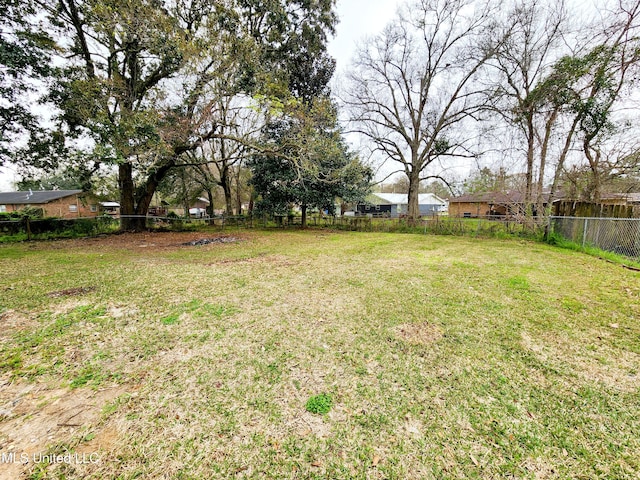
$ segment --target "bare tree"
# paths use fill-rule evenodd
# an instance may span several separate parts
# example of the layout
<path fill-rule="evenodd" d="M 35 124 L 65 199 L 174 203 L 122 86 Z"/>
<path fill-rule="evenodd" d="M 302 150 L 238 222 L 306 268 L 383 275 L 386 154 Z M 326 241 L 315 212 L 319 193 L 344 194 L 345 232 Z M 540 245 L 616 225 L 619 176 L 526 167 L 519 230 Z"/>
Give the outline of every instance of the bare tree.
<path fill-rule="evenodd" d="M 212 191 L 217 187 L 221 187 L 223 191 L 225 200 L 225 211 L 227 215 L 233 215 L 233 185 L 236 184 L 236 212 L 240 213 L 240 176 L 243 160 L 255 150 L 260 131 L 264 124 L 265 120 L 256 109 L 246 107 L 249 101 L 246 97 L 220 95 L 215 102 L 215 109 L 212 109 L 213 121 L 218 125 L 219 137 L 209 139 L 198 151 L 191 154 L 188 161 L 196 181 L 202 185 L 203 189 L 207 192 L 211 203 L 213 196 Z"/>
<path fill-rule="evenodd" d="M 525 211 L 531 213 L 533 205 L 537 203 L 538 214 L 542 212 L 543 199 L 542 194 L 548 155 L 555 128 L 560 120 L 560 113 L 565 106 L 563 102 L 550 101 L 549 91 L 541 87 L 547 80 L 555 62 L 567 27 L 567 13 L 563 2 L 551 4 L 537 0 L 518 1 L 509 8 L 502 28 L 505 40 L 499 45 L 492 63 L 498 73 L 493 100 L 494 111 L 511 126 L 515 127 L 516 137 L 521 139 L 526 153 L 526 177 L 524 197 Z M 568 137 L 572 137 L 576 127 L 574 122 L 569 129 Z M 535 179 L 536 168 L 538 175 Z"/>
<path fill-rule="evenodd" d="M 426 171 L 437 160 L 472 156 L 470 136 L 460 129 L 469 120 L 475 120 L 485 105 L 486 94 L 476 81 L 489 58 L 494 55 L 495 46 L 492 38 L 494 10 L 490 3 L 461 0 L 421 0 L 400 11 L 397 17 L 384 31 L 361 48 L 348 77 L 348 86 L 343 98 L 353 130 L 365 136 L 382 155 L 400 164 L 400 169 L 407 175 L 409 182 L 408 216 L 412 219 L 419 217 L 418 195 L 420 180 L 439 177 Z"/>
<path fill-rule="evenodd" d="M 573 165 L 562 172 L 560 180 L 562 187 L 569 198 L 596 203 L 600 201 L 603 195 L 610 194 L 625 194 L 638 191 L 640 187 L 640 145 L 635 141 L 635 147 L 629 144 L 617 145 L 609 149 L 599 151 L 597 155 L 597 168 L 593 168 L 593 164 Z"/>
<path fill-rule="evenodd" d="M 624 95 L 623 89 L 636 83 L 640 69 L 640 1 L 636 0 L 629 1 L 619 0 L 617 9 L 611 13 L 611 20 L 606 24 L 597 45 L 581 59 L 586 65 L 585 73 L 581 79 L 585 86 L 575 108 L 580 118 L 579 131 L 581 138 L 582 148 L 592 175 L 592 197 L 596 203 L 600 201 L 601 187 L 601 180 L 619 171 L 624 171 L 637 165 L 637 142 L 630 151 L 620 152 L 619 147 L 623 142 L 615 137 L 621 132 L 615 118 L 622 102 L 629 103 L 629 91 Z"/>

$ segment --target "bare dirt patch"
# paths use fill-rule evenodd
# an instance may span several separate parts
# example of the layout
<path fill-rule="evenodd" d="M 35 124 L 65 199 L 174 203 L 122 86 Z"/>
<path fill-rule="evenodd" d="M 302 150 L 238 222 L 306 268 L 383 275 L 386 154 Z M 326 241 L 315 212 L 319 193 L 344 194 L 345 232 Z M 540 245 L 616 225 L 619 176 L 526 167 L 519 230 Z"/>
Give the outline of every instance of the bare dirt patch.
<path fill-rule="evenodd" d="M 79 246 L 94 245 L 98 247 L 114 248 L 118 249 L 143 248 L 147 248 L 157 250 L 172 250 L 178 248 L 182 248 L 187 244 L 204 240 L 217 244 L 230 243 L 214 240 L 220 238 L 229 238 L 229 235 L 223 234 L 214 234 L 203 232 L 142 232 L 140 233 L 126 233 L 86 239 L 70 240 L 70 242 Z M 245 235 L 234 235 L 236 241 L 246 240 Z"/>
<path fill-rule="evenodd" d="M 69 314 L 72 311 L 77 308 L 86 306 L 90 304 L 89 300 L 85 298 L 69 297 L 60 297 L 64 299 L 60 304 L 52 304 L 51 312 L 56 316 Z"/>
<path fill-rule="evenodd" d="M 195 240 L 190 241 L 183 244 L 185 246 L 201 246 L 206 245 L 215 244 L 236 243 L 240 241 L 240 239 L 236 237 L 232 236 L 220 236 L 212 238 L 203 238 Z"/>
<path fill-rule="evenodd" d="M 394 333 L 397 338 L 408 343 L 422 345 L 434 343 L 442 337 L 442 333 L 439 327 L 430 323 L 424 322 L 425 323 L 409 324 L 403 324 L 399 325 L 394 328 Z"/>
<path fill-rule="evenodd" d="M 51 388 L 43 383 L 10 382 L 6 377 L 0 380 L 0 452 L 8 455 L 14 452 L 16 461 L 3 464 L 0 470 L 0 480 L 11 480 L 24 477 L 33 465 L 34 455 L 46 455 L 48 447 L 70 441 L 74 436 L 96 424 L 99 420 L 104 405 L 125 393 L 126 387 L 116 386 L 99 390 L 83 389 L 69 389 Z M 22 464 L 21 458 L 29 459 L 29 463 Z"/>
<path fill-rule="evenodd" d="M 52 298 L 66 297 L 73 296 L 78 296 L 87 294 L 96 290 L 96 286 L 90 286 L 88 287 L 80 287 L 70 288 L 58 291 L 50 292 L 47 295 Z"/>

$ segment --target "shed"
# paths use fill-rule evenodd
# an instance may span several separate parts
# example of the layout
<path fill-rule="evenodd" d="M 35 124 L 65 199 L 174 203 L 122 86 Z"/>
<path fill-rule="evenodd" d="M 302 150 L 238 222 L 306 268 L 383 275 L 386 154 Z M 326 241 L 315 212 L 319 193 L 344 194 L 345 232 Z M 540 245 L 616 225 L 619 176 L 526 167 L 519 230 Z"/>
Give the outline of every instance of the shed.
<path fill-rule="evenodd" d="M 100 205 L 103 213 L 109 215 L 113 216 L 117 216 L 119 213 L 120 208 L 120 204 L 118 202 L 110 201 L 103 201 L 105 202 L 100 202 Z"/>

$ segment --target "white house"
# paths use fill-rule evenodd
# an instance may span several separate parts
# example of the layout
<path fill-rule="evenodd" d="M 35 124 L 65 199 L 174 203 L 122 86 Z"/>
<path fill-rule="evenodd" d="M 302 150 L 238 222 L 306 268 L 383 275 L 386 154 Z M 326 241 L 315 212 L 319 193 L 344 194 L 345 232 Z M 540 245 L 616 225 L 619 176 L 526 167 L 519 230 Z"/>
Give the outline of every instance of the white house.
<path fill-rule="evenodd" d="M 366 202 L 358 205 L 357 210 L 359 214 L 372 214 L 376 215 L 389 216 L 394 218 L 402 215 L 406 215 L 408 211 L 408 194 L 384 193 L 374 193 L 367 197 Z M 421 216 L 437 215 L 448 212 L 448 204 L 447 200 L 443 199 L 432 193 L 418 194 L 419 210 Z"/>

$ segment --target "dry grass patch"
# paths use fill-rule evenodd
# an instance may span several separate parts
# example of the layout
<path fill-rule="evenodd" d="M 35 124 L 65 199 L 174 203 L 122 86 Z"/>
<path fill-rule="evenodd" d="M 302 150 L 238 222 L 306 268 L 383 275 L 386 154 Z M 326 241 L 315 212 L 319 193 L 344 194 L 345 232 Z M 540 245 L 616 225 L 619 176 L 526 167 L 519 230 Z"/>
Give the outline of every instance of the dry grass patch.
<path fill-rule="evenodd" d="M 399 339 L 408 343 L 422 345 L 427 345 L 436 342 L 442 338 L 442 332 L 440 327 L 426 322 L 418 324 L 402 324 L 394 327 L 394 333 Z"/>
<path fill-rule="evenodd" d="M 547 364 L 554 364 L 557 368 L 572 372 L 586 382 L 594 381 L 599 382 L 611 389 L 629 393 L 637 392 L 640 387 L 640 354 L 614 348 L 601 341 L 607 335 L 594 330 L 592 340 L 587 348 L 566 335 L 541 335 L 535 339 L 528 333 L 522 331 L 522 345 L 528 350 L 532 352 L 543 362 Z"/>
<path fill-rule="evenodd" d="M 117 385 L 105 387 L 98 390 L 86 389 L 65 389 L 52 387 L 43 383 L 11 382 L 5 377 L 0 382 L 0 412 L 2 419 L 0 423 L 0 439 L 1 451 L 6 454 L 14 452 L 18 455 L 18 459 L 26 458 L 27 462 L 18 461 L 5 463 L 0 470 L 0 479 L 13 480 L 26 476 L 36 468 L 37 458 L 50 452 L 60 452 L 57 446 L 77 440 L 99 426 L 104 406 L 126 392 L 126 387 Z"/>
<path fill-rule="evenodd" d="M 14 310 L 8 310 L 0 313 L 0 324 L 3 328 L 0 328 L 0 343 L 3 338 L 9 338 L 17 332 L 33 327 L 36 321 L 27 314 Z"/>

